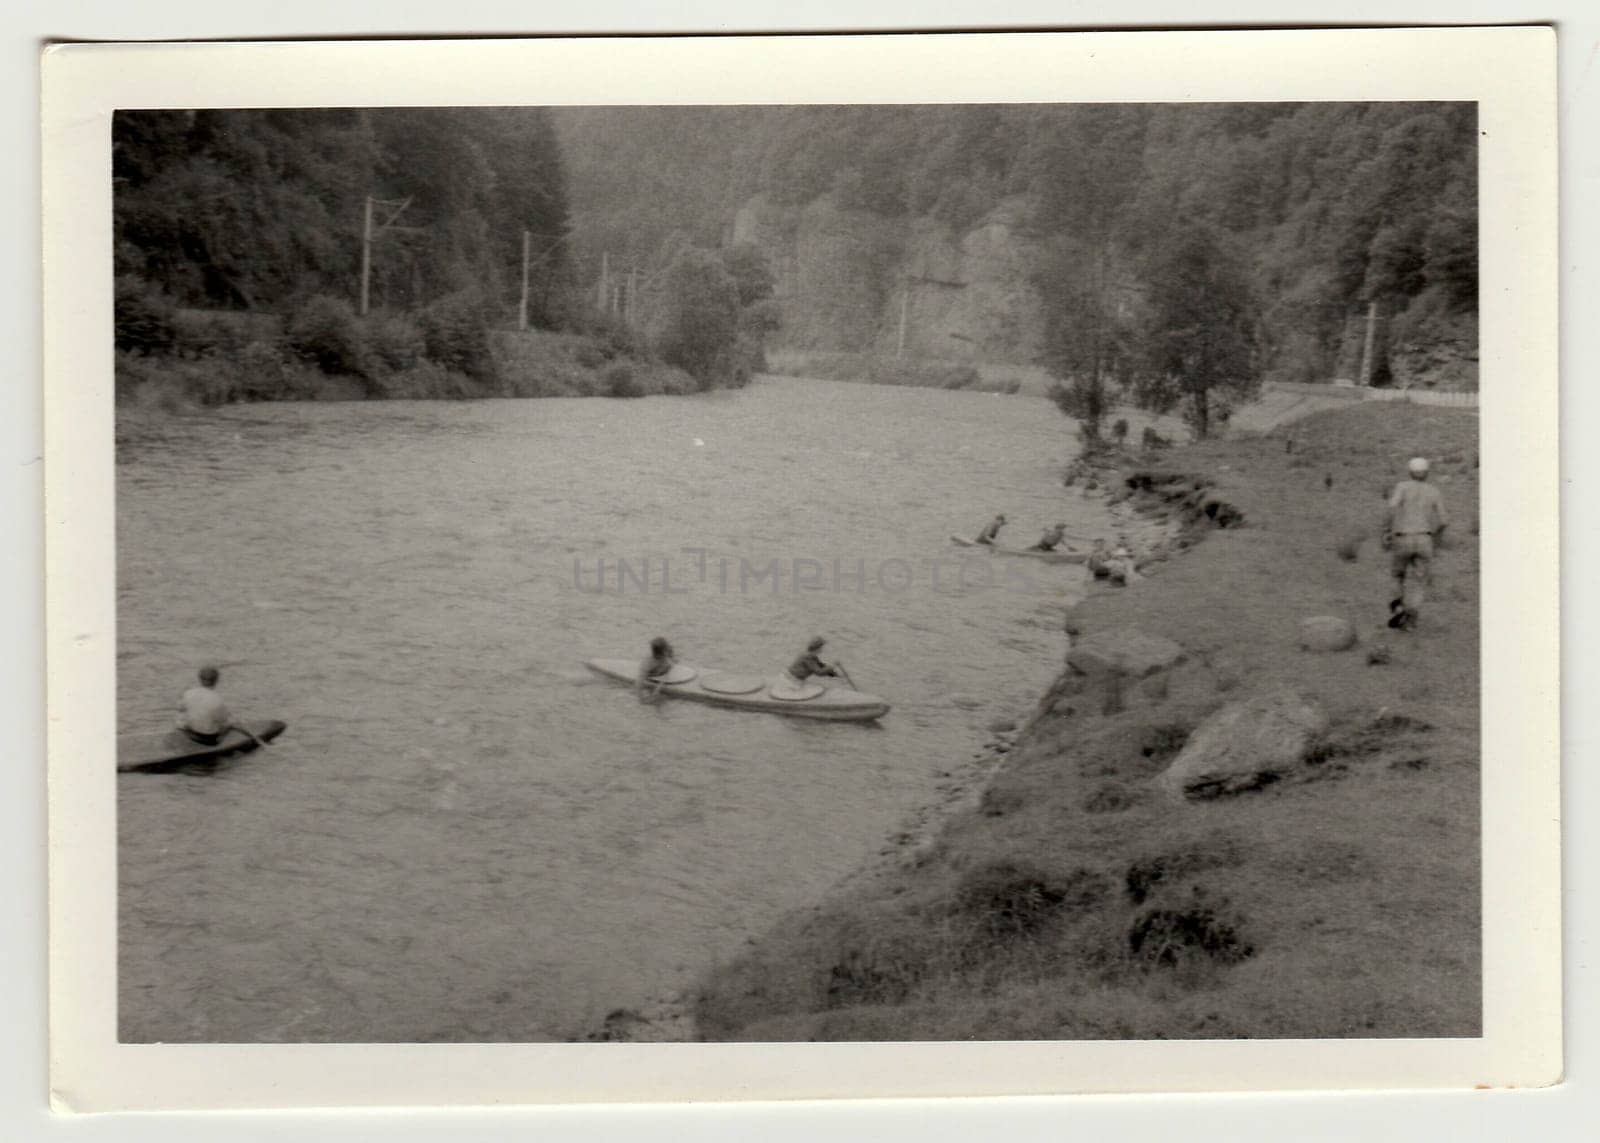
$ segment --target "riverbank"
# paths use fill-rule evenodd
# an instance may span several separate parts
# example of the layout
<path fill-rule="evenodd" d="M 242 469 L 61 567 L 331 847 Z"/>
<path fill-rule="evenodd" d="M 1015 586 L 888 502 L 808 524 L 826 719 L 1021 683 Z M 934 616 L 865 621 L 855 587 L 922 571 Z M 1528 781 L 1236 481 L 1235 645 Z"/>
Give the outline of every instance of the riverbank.
<path fill-rule="evenodd" d="M 316 359 L 293 345 L 271 315 L 191 315 L 166 352 L 118 352 L 114 362 L 119 419 L 162 418 L 190 409 L 228 404 L 291 400 L 453 400 L 492 397 L 637 397 L 694 393 L 707 388 L 685 372 L 655 359 L 622 337 L 541 331 L 488 331 L 474 359 L 428 357 L 422 334 L 398 319 L 350 319 L 338 351 Z"/>
<path fill-rule="evenodd" d="M 928 836 L 904 835 L 887 856 L 814 909 L 792 915 L 730 962 L 710 972 L 690 999 L 698 1037 L 713 1040 L 791 1040 L 1467 1036 L 1479 1033 L 1477 417 L 1468 410 L 1369 405 L 1316 415 L 1266 435 L 1200 444 L 1122 474 L 1120 485 L 1065 492 L 1121 498 L 1144 519 L 1179 518 L 1190 526 L 1187 548 L 1126 589 L 1098 588 L 1067 617 L 1074 644 L 1062 673 L 1017 734 L 991 743 L 997 765 L 970 768 L 965 796 Z M 1420 629 L 1400 636 L 1385 628 L 1390 581 L 1376 538 L 1384 497 L 1411 454 L 1429 455 L 1453 520 Z M 1307 617 L 1333 620 L 1305 632 Z"/>

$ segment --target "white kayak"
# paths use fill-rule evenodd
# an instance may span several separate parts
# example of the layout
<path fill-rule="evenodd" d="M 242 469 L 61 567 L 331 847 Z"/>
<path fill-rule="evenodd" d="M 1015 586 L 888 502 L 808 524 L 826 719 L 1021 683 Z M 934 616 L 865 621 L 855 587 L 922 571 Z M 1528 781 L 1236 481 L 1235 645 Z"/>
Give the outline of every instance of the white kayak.
<path fill-rule="evenodd" d="M 1088 554 L 1066 550 L 1042 551 L 1034 549 L 1021 549 L 992 544 L 981 544 L 976 539 L 953 535 L 949 538 L 955 543 L 962 546 L 986 548 L 995 553 L 1003 555 L 1039 559 L 1049 563 L 1066 564 L 1083 564 L 1088 560 Z"/>
<path fill-rule="evenodd" d="M 843 721 L 871 721 L 889 712 L 891 704 L 878 697 L 843 686 L 826 687 L 812 683 L 797 687 L 783 674 L 776 677 L 704 670 L 679 662 L 660 687 L 662 696 L 695 700 L 721 706 L 803 718 Z M 597 674 L 632 685 L 638 681 L 639 660 L 599 658 L 586 661 L 586 666 Z"/>

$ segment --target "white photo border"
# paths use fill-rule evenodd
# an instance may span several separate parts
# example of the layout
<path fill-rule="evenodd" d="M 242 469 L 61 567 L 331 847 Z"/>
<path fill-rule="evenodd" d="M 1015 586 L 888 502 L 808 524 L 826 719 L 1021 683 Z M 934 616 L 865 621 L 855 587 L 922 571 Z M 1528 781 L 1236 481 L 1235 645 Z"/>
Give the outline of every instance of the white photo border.
<path fill-rule="evenodd" d="M 1555 36 L 1547 27 L 1226 32 L 1052 33 L 99 45 L 56 46 L 42 59 L 45 284 L 46 616 L 49 753 L 51 1086 L 55 1107 L 75 1111 L 825 1099 L 1116 1092 L 1462 1088 L 1546 1085 L 1561 1078 L 1559 619 Z M 126 1045 L 116 1042 L 115 610 L 110 125 L 117 108 L 854 103 L 1300 101 L 1474 100 L 1479 105 L 1483 618 L 1483 1034 L 1480 1039 L 856 1044 Z"/>

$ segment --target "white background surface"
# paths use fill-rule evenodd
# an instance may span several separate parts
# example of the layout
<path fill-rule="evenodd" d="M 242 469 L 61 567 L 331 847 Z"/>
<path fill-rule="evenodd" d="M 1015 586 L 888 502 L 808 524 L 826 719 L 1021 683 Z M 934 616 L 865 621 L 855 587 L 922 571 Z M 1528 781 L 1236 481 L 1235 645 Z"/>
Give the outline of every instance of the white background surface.
<path fill-rule="evenodd" d="M 1085 1135 L 1157 1138 L 1178 1130 L 1189 1138 L 1428 1138 L 1585 1137 L 1595 1129 L 1592 1069 L 1592 894 L 1594 781 L 1585 774 L 1596 725 L 1582 704 L 1595 691 L 1592 658 L 1582 646 L 1593 629 L 1591 593 L 1582 591 L 1594 548 L 1594 514 L 1581 505 L 1595 477 L 1593 450 L 1574 447 L 1595 424 L 1593 316 L 1600 298 L 1584 288 L 1594 247 L 1594 200 L 1599 189 L 1600 22 L 1575 1 L 1536 8 L 1526 3 L 1125 3 L 715 4 L 701 0 L 660 14 L 641 4 L 594 7 L 508 3 L 279 3 L 270 12 L 189 0 L 146 0 L 141 3 L 15 4 L 4 15 L 7 162 L 3 164 L 8 216 L 0 274 L 11 376 L 0 424 L 0 503 L 10 540 L 0 556 L 4 699 L 14 732 L 4 756 L 12 777 L 0 814 L 12 924 L 0 944 L 0 1029 L 0 1135 L 6 1139 L 254 1139 L 285 1132 L 311 1139 L 396 1138 L 634 1138 L 668 1133 L 703 1138 L 812 1138 L 820 1134 L 901 1139 Z M 884 1104 L 558 1109 L 460 1113 L 360 1113 L 52 1118 L 46 1110 L 42 635 L 40 547 L 37 52 L 42 39 L 254 38 L 644 30 L 703 31 L 943 28 L 1230 26 L 1440 22 L 1558 22 L 1562 73 L 1565 509 L 1566 760 L 1568 987 L 1567 1085 L 1546 1092 L 1428 1095 L 1134 1097 Z"/>

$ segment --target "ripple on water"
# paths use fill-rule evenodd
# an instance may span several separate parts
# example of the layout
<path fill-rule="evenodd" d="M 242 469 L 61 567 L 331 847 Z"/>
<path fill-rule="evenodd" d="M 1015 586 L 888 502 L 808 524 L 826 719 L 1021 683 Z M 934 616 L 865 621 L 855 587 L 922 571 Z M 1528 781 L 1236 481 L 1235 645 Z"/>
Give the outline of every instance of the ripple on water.
<path fill-rule="evenodd" d="M 170 433 L 143 434 L 118 457 L 119 724 L 125 733 L 164 725 L 195 661 L 250 660 L 223 679 L 238 712 L 290 722 L 278 744 L 205 775 L 119 778 L 121 1030 L 131 1039 L 299 1040 L 503 1039 L 556 1033 L 688 982 L 691 976 L 867 860 L 910 811 L 936 800 L 938 772 L 978 743 L 988 720 L 1027 707 L 1061 661 L 1060 611 L 1079 589 L 1048 582 L 1048 600 L 991 587 L 933 591 L 925 573 L 902 591 L 847 581 L 819 592 L 766 583 L 740 591 L 737 560 L 919 561 L 950 556 L 948 537 L 1004 509 L 1020 529 L 1055 522 L 1105 531 L 1104 509 L 1063 498 L 1054 477 L 1070 446 L 1064 422 L 1039 399 L 774 380 L 711 400 L 288 404 L 197 414 Z M 732 670 L 777 671 L 819 632 L 859 683 L 895 703 L 881 727 L 813 724 L 672 702 L 649 706 L 581 668 L 587 656 L 635 655 L 660 631 L 689 659 Z M 593 594 L 574 589 L 572 561 L 646 554 L 673 560 L 672 584 Z M 736 561 L 731 584 L 696 577 L 691 546 Z M 185 521 L 214 521 L 208 544 L 193 545 Z"/>

